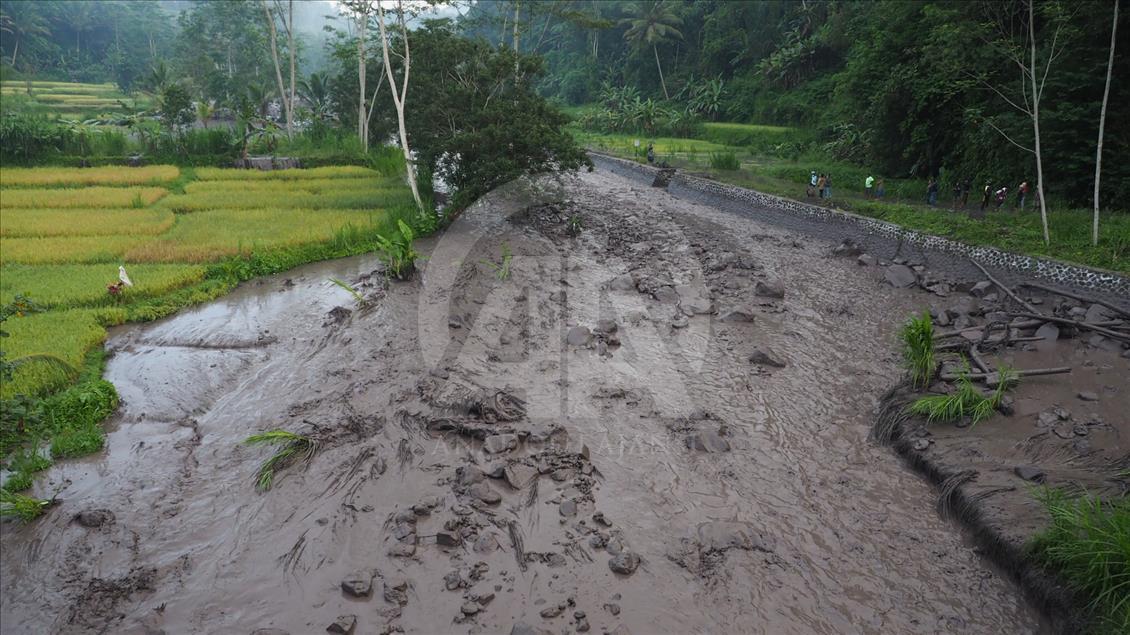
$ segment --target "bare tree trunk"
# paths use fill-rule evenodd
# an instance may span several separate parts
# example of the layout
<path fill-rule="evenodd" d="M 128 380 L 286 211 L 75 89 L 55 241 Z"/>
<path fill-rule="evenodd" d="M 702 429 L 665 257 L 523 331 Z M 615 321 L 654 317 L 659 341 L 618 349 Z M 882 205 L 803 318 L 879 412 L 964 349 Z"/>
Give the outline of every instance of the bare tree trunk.
<path fill-rule="evenodd" d="M 14 45 L 11 64 L 13 68 L 15 68 L 17 56 L 19 48 L 20 39 L 17 33 Z"/>
<path fill-rule="evenodd" d="M 365 106 L 366 78 L 365 47 L 364 43 L 368 16 L 368 12 L 362 12 L 358 17 L 358 65 L 359 89 L 358 133 L 364 152 L 368 151 L 367 119 Z"/>
<path fill-rule="evenodd" d="M 378 3 L 378 21 L 384 66 L 389 81 L 398 120 L 399 137 L 406 164 L 407 177 L 411 191 L 418 208 L 423 212 L 424 206 L 418 190 L 416 170 L 409 146 L 405 118 L 405 103 L 409 79 L 411 61 L 407 29 L 401 0 L 397 0 L 397 7 L 399 15 L 399 21 L 404 47 L 403 63 L 404 67 L 402 86 L 398 89 L 390 61 L 389 48 L 389 41 L 386 34 L 383 5 Z"/>
<path fill-rule="evenodd" d="M 289 0 L 288 5 L 288 47 L 290 66 L 290 80 L 287 116 L 288 136 L 292 134 L 294 122 L 294 115 L 296 88 L 296 50 L 295 46 L 293 12 L 294 0 Z"/>
<path fill-rule="evenodd" d="M 661 82 L 661 85 L 666 99 L 670 99 L 664 78 L 660 62 L 657 51 L 657 47 L 653 43 L 653 51 L 655 58 Z"/>
<path fill-rule="evenodd" d="M 519 62 L 517 55 L 519 52 L 519 30 L 520 8 L 520 0 L 515 0 L 514 20 L 513 29 L 513 49 L 516 56 L 515 59 L 515 76 L 517 77 L 519 70 Z"/>
<path fill-rule="evenodd" d="M 1033 93 L 1032 104 L 1032 116 L 1034 135 L 1034 150 L 1037 167 L 1037 191 L 1039 199 L 1043 235 L 1045 246 L 1050 244 L 1047 215 L 1047 209 L 1044 189 L 1039 119 L 1039 102 L 1041 97 L 1040 90 L 1043 86 L 1037 86 L 1036 75 L 1036 44 L 1034 24 L 1034 0 L 1029 0 L 1029 30 L 1031 61 L 1029 74 L 1031 81 Z"/>
<path fill-rule="evenodd" d="M 1096 157 L 1096 164 L 1094 184 L 1094 205 L 1092 229 L 1092 244 L 1097 247 L 1099 234 L 1100 188 L 1101 167 L 1105 119 L 1109 95 L 1115 51 L 1116 38 L 1119 10 L 1119 0 L 1115 0 L 1114 9 L 1111 40 L 1108 63 L 1108 68 L 1102 104 L 1100 114 L 1100 118 Z"/>
<path fill-rule="evenodd" d="M 273 59 L 277 82 L 279 98 L 283 105 L 287 122 L 287 132 L 288 138 L 292 138 L 292 132 L 290 108 L 287 99 L 287 93 L 284 86 L 280 63 L 277 48 L 277 35 L 274 18 L 271 13 L 267 0 L 261 0 L 269 28 L 271 51 Z"/>

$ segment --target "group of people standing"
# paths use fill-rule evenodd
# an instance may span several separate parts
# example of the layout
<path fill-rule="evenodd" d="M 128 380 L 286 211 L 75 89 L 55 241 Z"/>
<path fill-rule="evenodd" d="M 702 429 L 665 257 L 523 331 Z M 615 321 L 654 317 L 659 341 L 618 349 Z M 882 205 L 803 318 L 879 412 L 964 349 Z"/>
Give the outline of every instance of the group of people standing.
<path fill-rule="evenodd" d="M 1003 207 L 1009 196 L 1010 190 L 1005 184 L 996 189 L 990 181 L 986 181 L 981 190 L 981 199 L 979 211 L 984 212 L 991 204 L 998 210 Z M 969 195 L 972 190 L 972 179 L 967 178 L 953 185 L 953 209 L 965 209 L 968 204 Z M 1016 199 L 1015 208 L 1024 211 L 1031 188 L 1029 181 L 1023 180 L 1016 189 Z"/>
<path fill-rule="evenodd" d="M 812 170 L 806 192 L 808 197 L 832 198 L 832 176 Z M 1003 207 L 1009 195 L 1010 189 L 1005 185 L 995 189 L 990 181 L 986 181 L 982 191 L 982 197 L 980 208 L 982 212 L 993 203 L 997 209 Z M 954 183 L 952 190 L 953 194 L 953 210 L 963 209 L 967 207 L 973 184 L 972 178 L 965 178 Z M 883 199 L 885 195 L 885 186 L 884 179 L 868 175 L 864 180 L 864 194 L 866 199 L 871 200 Z M 930 177 L 927 184 L 926 203 L 932 207 L 937 205 L 940 186 L 937 177 Z M 1016 189 L 1016 209 L 1024 210 L 1031 188 L 1028 181 L 1024 179 Z"/>
<path fill-rule="evenodd" d="M 808 197 L 812 197 L 817 196 L 822 199 L 830 199 L 832 196 L 832 179 L 831 175 L 822 173 L 818 175 L 816 171 L 812 170 L 810 174 L 809 184 L 806 193 Z"/>

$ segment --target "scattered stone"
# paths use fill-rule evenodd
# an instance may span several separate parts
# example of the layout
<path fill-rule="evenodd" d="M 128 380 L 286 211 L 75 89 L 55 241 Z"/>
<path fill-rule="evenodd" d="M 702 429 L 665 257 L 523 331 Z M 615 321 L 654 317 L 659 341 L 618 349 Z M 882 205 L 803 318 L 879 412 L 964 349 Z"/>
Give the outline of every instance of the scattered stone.
<path fill-rule="evenodd" d="M 474 485 L 469 488 L 468 493 L 484 503 L 491 505 L 497 504 L 501 502 L 501 495 L 496 491 L 486 482 L 482 482 Z"/>
<path fill-rule="evenodd" d="M 528 485 L 532 481 L 537 478 L 538 472 L 536 468 L 524 463 L 514 463 L 506 466 L 504 470 L 504 476 L 508 484 L 515 489 L 522 489 Z"/>
<path fill-rule="evenodd" d="M 105 509 L 96 509 L 94 510 L 84 510 L 75 515 L 74 519 L 79 525 L 89 528 L 98 528 L 115 522 L 115 516 L 112 511 Z"/>
<path fill-rule="evenodd" d="M 1093 303 L 1086 311 L 1083 321 L 1087 323 L 1097 323 L 1107 321 L 1114 317 L 1108 308 Z"/>
<path fill-rule="evenodd" d="M 605 516 L 603 512 L 598 511 L 593 514 L 592 518 L 595 523 L 607 527 L 611 527 L 612 523 Z"/>
<path fill-rule="evenodd" d="M 980 281 L 973 285 L 973 287 L 969 290 L 969 294 L 975 297 L 982 298 L 992 289 L 993 283 L 986 280 L 984 281 Z"/>
<path fill-rule="evenodd" d="M 559 508 L 559 512 L 561 516 L 569 517 L 574 516 L 577 512 L 577 503 L 570 499 L 567 499 L 560 504 Z"/>
<path fill-rule="evenodd" d="M 679 295 L 672 286 L 665 285 L 655 289 L 652 294 L 657 301 L 663 304 L 677 304 L 679 301 Z"/>
<path fill-rule="evenodd" d="M 767 348 L 756 348 L 749 354 L 749 361 L 754 364 L 782 368 L 786 366 L 785 362 L 780 360 L 778 356 L 771 350 Z"/>
<path fill-rule="evenodd" d="M 552 619 L 560 616 L 567 606 L 564 602 L 556 606 L 548 607 L 540 611 L 540 616 L 545 619 Z"/>
<path fill-rule="evenodd" d="M 708 292 L 699 285 L 680 285 L 674 289 L 678 297 L 678 302 L 680 310 L 685 314 L 689 316 L 713 313 L 714 309 L 714 305 L 712 301 L 703 294 Z"/>
<path fill-rule="evenodd" d="M 626 274 L 612 279 L 609 283 L 609 289 L 615 291 L 635 291 L 636 289 L 635 283 L 630 275 Z"/>
<path fill-rule="evenodd" d="M 1060 331 L 1058 326 L 1052 323 L 1045 323 L 1037 329 L 1034 336 L 1042 339 L 1037 344 L 1037 349 L 1044 350 L 1053 346 L 1055 342 L 1059 337 Z"/>
<path fill-rule="evenodd" d="M 408 587 L 408 582 L 404 580 L 391 581 L 384 584 L 384 590 L 383 595 L 385 600 L 393 604 L 406 605 L 408 601 L 407 591 Z"/>
<path fill-rule="evenodd" d="M 698 451 L 712 453 L 725 452 L 730 450 L 730 443 L 715 432 L 711 431 L 700 431 L 694 433 L 687 437 L 685 441 L 688 448 Z"/>
<path fill-rule="evenodd" d="M 1075 424 L 1072 428 L 1073 434 L 1080 437 L 1088 435 L 1088 430 L 1086 425 L 1080 424 Z"/>
<path fill-rule="evenodd" d="M 481 606 L 476 602 L 464 602 L 461 607 L 461 612 L 465 615 L 469 616 L 477 614 L 481 610 Z"/>
<path fill-rule="evenodd" d="M 844 257 L 853 257 L 861 255 L 863 251 L 862 248 L 851 239 L 846 239 L 831 251 L 833 256 Z"/>
<path fill-rule="evenodd" d="M 435 536 L 437 545 L 447 547 L 454 547 L 459 545 L 462 543 L 462 539 L 458 533 L 450 531 L 440 531 Z"/>
<path fill-rule="evenodd" d="M 472 465 L 460 466 L 456 468 L 456 476 L 457 482 L 461 485 L 469 485 L 481 482 L 486 478 L 485 473 L 477 467 Z"/>
<path fill-rule="evenodd" d="M 924 438 L 920 438 L 915 441 L 913 446 L 916 451 L 923 451 L 929 448 L 932 442 L 930 439 Z"/>
<path fill-rule="evenodd" d="M 868 254 L 861 254 L 857 259 L 857 264 L 861 266 L 873 266 L 877 265 L 878 261 L 876 257 L 872 255 Z"/>
<path fill-rule="evenodd" d="M 1018 466 L 1014 468 L 1014 473 L 1019 477 L 1024 480 L 1037 483 L 1042 483 L 1046 480 L 1046 475 L 1044 471 L 1034 467 L 1024 466 Z"/>
<path fill-rule="evenodd" d="M 1092 391 L 1080 391 L 1077 395 L 1078 399 L 1084 401 L 1093 402 L 1099 400 L 1098 394 Z"/>
<path fill-rule="evenodd" d="M 360 598 L 369 597 L 371 593 L 373 574 L 368 571 L 359 571 L 352 573 L 342 580 L 341 585 L 343 592 L 350 596 Z"/>
<path fill-rule="evenodd" d="M 685 316 L 679 315 L 672 320 L 671 324 L 672 328 L 676 329 L 680 329 L 685 328 L 690 324 L 688 320 Z"/>
<path fill-rule="evenodd" d="M 726 313 L 720 320 L 724 322 L 732 322 L 751 323 L 755 321 L 755 317 L 749 309 L 745 308 L 736 308 Z"/>
<path fill-rule="evenodd" d="M 618 324 L 613 319 L 601 319 L 596 322 L 595 328 L 595 332 L 606 335 L 615 334 L 618 330 Z"/>
<path fill-rule="evenodd" d="M 576 632 L 586 632 L 590 630 L 590 625 L 587 620 L 582 618 L 577 621 L 576 626 Z"/>
<path fill-rule="evenodd" d="M 770 282 L 758 281 L 755 286 L 755 294 L 759 296 L 780 299 L 785 297 L 785 290 L 783 285 L 778 282 Z"/>
<path fill-rule="evenodd" d="M 578 347 L 584 347 L 589 345 L 593 339 L 593 335 L 589 328 L 584 326 L 574 326 L 568 331 L 566 339 L 567 343 L 571 346 Z"/>
<path fill-rule="evenodd" d="M 623 550 L 608 561 L 609 567 L 614 573 L 625 575 L 631 575 L 638 567 L 640 563 L 640 559 L 638 555 L 629 551 Z"/>
<path fill-rule="evenodd" d="M 483 446 L 483 450 L 490 454 L 498 454 L 508 452 L 517 447 L 518 443 L 518 437 L 514 434 L 506 433 L 508 434 L 499 434 L 488 436 L 484 441 Z"/>
<path fill-rule="evenodd" d="M 616 603 L 607 603 L 602 607 L 607 610 L 614 616 L 618 616 L 621 610 L 620 605 Z"/>
<path fill-rule="evenodd" d="M 1013 396 L 1009 395 L 1003 395 L 998 405 L 998 411 L 1007 416 L 1013 415 L 1015 411 L 1015 400 Z"/>
<path fill-rule="evenodd" d="M 251 632 L 251 635 L 290 635 L 289 631 L 281 629 L 275 628 L 258 628 Z"/>
<path fill-rule="evenodd" d="M 897 264 L 893 264 L 886 269 L 884 273 L 885 280 L 895 288 L 905 288 L 914 285 L 917 281 L 917 276 L 914 271 L 905 265 Z"/>
<path fill-rule="evenodd" d="M 415 544 L 406 543 L 398 541 L 391 546 L 388 551 L 388 555 L 392 557 L 411 557 L 415 554 L 416 548 Z"/>
<path fill-rule="evenodd" d="M 357 619 L 355 615 L 343 615 L 338 617 L 335 621 L 326 628 L 327 632 L 343 635 L 352 635 L 356 626 Z"/>

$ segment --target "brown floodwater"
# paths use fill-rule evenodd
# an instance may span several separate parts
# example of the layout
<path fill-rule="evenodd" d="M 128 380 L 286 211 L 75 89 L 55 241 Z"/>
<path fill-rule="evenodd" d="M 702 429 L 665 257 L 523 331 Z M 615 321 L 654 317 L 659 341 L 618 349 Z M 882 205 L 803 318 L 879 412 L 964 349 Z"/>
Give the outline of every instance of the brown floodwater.
<path fill-rule="evenodd" d="M 1045 628 L 1016 588 L 977 555 L 958 527 L 934 513 L 932 488 L 867 438 L 878 398 L 900 375 L 895 333 L 908 314 L 925 306 L 924 295 L 881 284 L 880 269 L 829 256 L 832 245 L 675 198 L 598 170 L 562 181 L 504 188 L 474 205 L 445 234 L 421 243 L 428 259 L 413 282 L 385 284 L 371 255 L 321 263 L 248 283 L 221 299 L 154 323 L 116 329 L 105 376 L 118 387 L 123 404 L 109 425 L 105 452 L 53 466 L 35 487 L 39 496 L 57 492 L 61 503 L 31 525 L 4 524 L 0 544 L 3 633 L 247 633 L 273 627 L 293 634 L 322 632 L 340 615 L 356 615 L 356 632 L 481 633 L 580 631 L 620 633 L 1029 633 Z M 283 469 L 269 492 L 255 491 L 255 471 L 270 450 L 241 443 L 249 434 L 274 427 L 308 434 L 322 443 L 309 465 Z M 361 309 L 329 277 L 353 282 L 372 302 Z M 342 592 L 349 577 L 373 581 L 370 598 Z M 106 509 L 100 524 L 75 514 Z M 567 229 L 573 216 L 583 226 L 575 237 Z"/>

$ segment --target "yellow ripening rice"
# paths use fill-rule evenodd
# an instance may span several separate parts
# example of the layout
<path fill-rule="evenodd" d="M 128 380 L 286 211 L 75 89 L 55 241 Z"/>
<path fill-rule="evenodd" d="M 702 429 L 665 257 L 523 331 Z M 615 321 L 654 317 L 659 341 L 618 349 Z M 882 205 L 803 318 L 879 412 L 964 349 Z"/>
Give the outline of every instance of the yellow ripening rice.
<path fill-rule="evenodd" d="M 262 171 L 254 170 L 217 168 L 198 168 L 196 172 L 198 180 L 276 180 L 367 177 L 379 178 L 381 174 L 371 169 L 359 166 L 328 166 L 323 167 L 304 169 L 293 169 Z"/>
<path fill-rule="evenodd" d="M 0 209 L 0 236 L 15 237 L 84 236 L 123 235 L 156 235 L 168 230 L 175 222 L 175 215 L 168 210 L 156 209 L 99 209 L 65 208 L 61 209 Z"/>
<path fill-rule="evenodd" d="M 0 264 L 19 263 L 31 264 L 46 263 L 96 263 L 120 261 L 127 250 L 153 238 L 146 236 L 113 235 L 115 236 L 62 236 L 38 238 L 26 237 L 0 237 Z"/>
<path fill-rule="evenodd" d="M 177 179 L 180 175 L 180 168 L 169 165 L 153 165 L 155 166 L 135 167 L 111 166 L 88 168 L 8 168 L 0 169 L 0 187 L 54 186 L 63 185 L 144 185 L 164 183 Z"/>
<path fill-rule="evenodd" d="M 0 279 L 0 303 L 8 304 L 18 294 L 27 294 L 38 304 L 48 307 L 78 307 L 112 303 L 116 300 L 108 293 L 107 286 L 119 280 L 118 262 L 95 264 L 27 265 L 12 263 L 5 265 L 4 274 Z M 205 273 L 204 266 L 183 264 L 127 264 L 127 272 L 133 283 L 132 287 L 124 289 L 117 300 L 124 302 L 133 299 L 160 295 L 200 281 Z"/>
<path fill-rule="evenodd" d="M 5 80 L 0 83 L 0 87 L 25 87 L 30 83 L 33 89 L 42 88 L 70 88 L 78 90 L 90 90 L 113 91 L 117 89 L 114 83 L 107 83 L 97 84 L 53 81 L 25 80 Z"/>
<path fill-rule="evenodd" d="M 12 317 L 5 321 L 4 328 L 12 337 L 5 338 L 4 345 L 6 356 L 12 359 L 29 355 L 46 354 L 60 358 L 75 368 L 81 368 L 86 354 L 90 349 L 104 341 L 107 332 L 99 321 L 100 309 L 77 309 L 64 311 L 51 311 Z M 16 394 L 43 395 L 66 385 L 74 379 L 54 365 L 37 363 L 23 365 L 16 369 L 11 380 L 0 385 L 0 397 L 8 398 Z"/>
<path fill-rule="evenodd" d="M 127 262 L 208 262 L 241 253 L 250 253 L 257 250 L 302 245 L 328 241 L 341 229 L 348 225 L 360 228 L 374 227 L 384 219 L 384 211 L 355 210 L 262 209 L 228 210 L 206 211 L 179 216 L 173 228 L 155 239 L 151 239 L 130 248 L 125 255 Z"/>
<path fill-rule="evenodd" d="M 180 213 L 186 213 L 218 209 L 254 209 L 263 208 L 286 209 L 320 209 L 325 210 L 342 209 L 386 208 L 411 202 L 411 197 L 405 188 L 387 189 L 378 188 L 358 189 L 333 189 L 318 193 L 298 191 L 289 191 L 285 189 L 261 191 L 210 191 L 168 196 L 159 206 Z"/>
<path fill-rule="evenodd" d="M 13 208 L 118 208 L 141 207 L 154 203 L 167 194 L 167 189 L 156 187 L 87 187 L 83 188 L 39 189 L 0 189 L 0 209 Z"/>
<path fill-rule="evenodd" d="M 403 180 L 393 177 L 379 177 L 375 178 L 328 178 L 310 179 L 237 181 L 227 180 L 197 181 L 187 184 L 184 189 L 189 195 L 219 192 L 234 194 L 245 192 L 267 193 L 276 192 L 309 193 L 317 194 L 341 191 L 353 191 L 403 188 Z"/>

